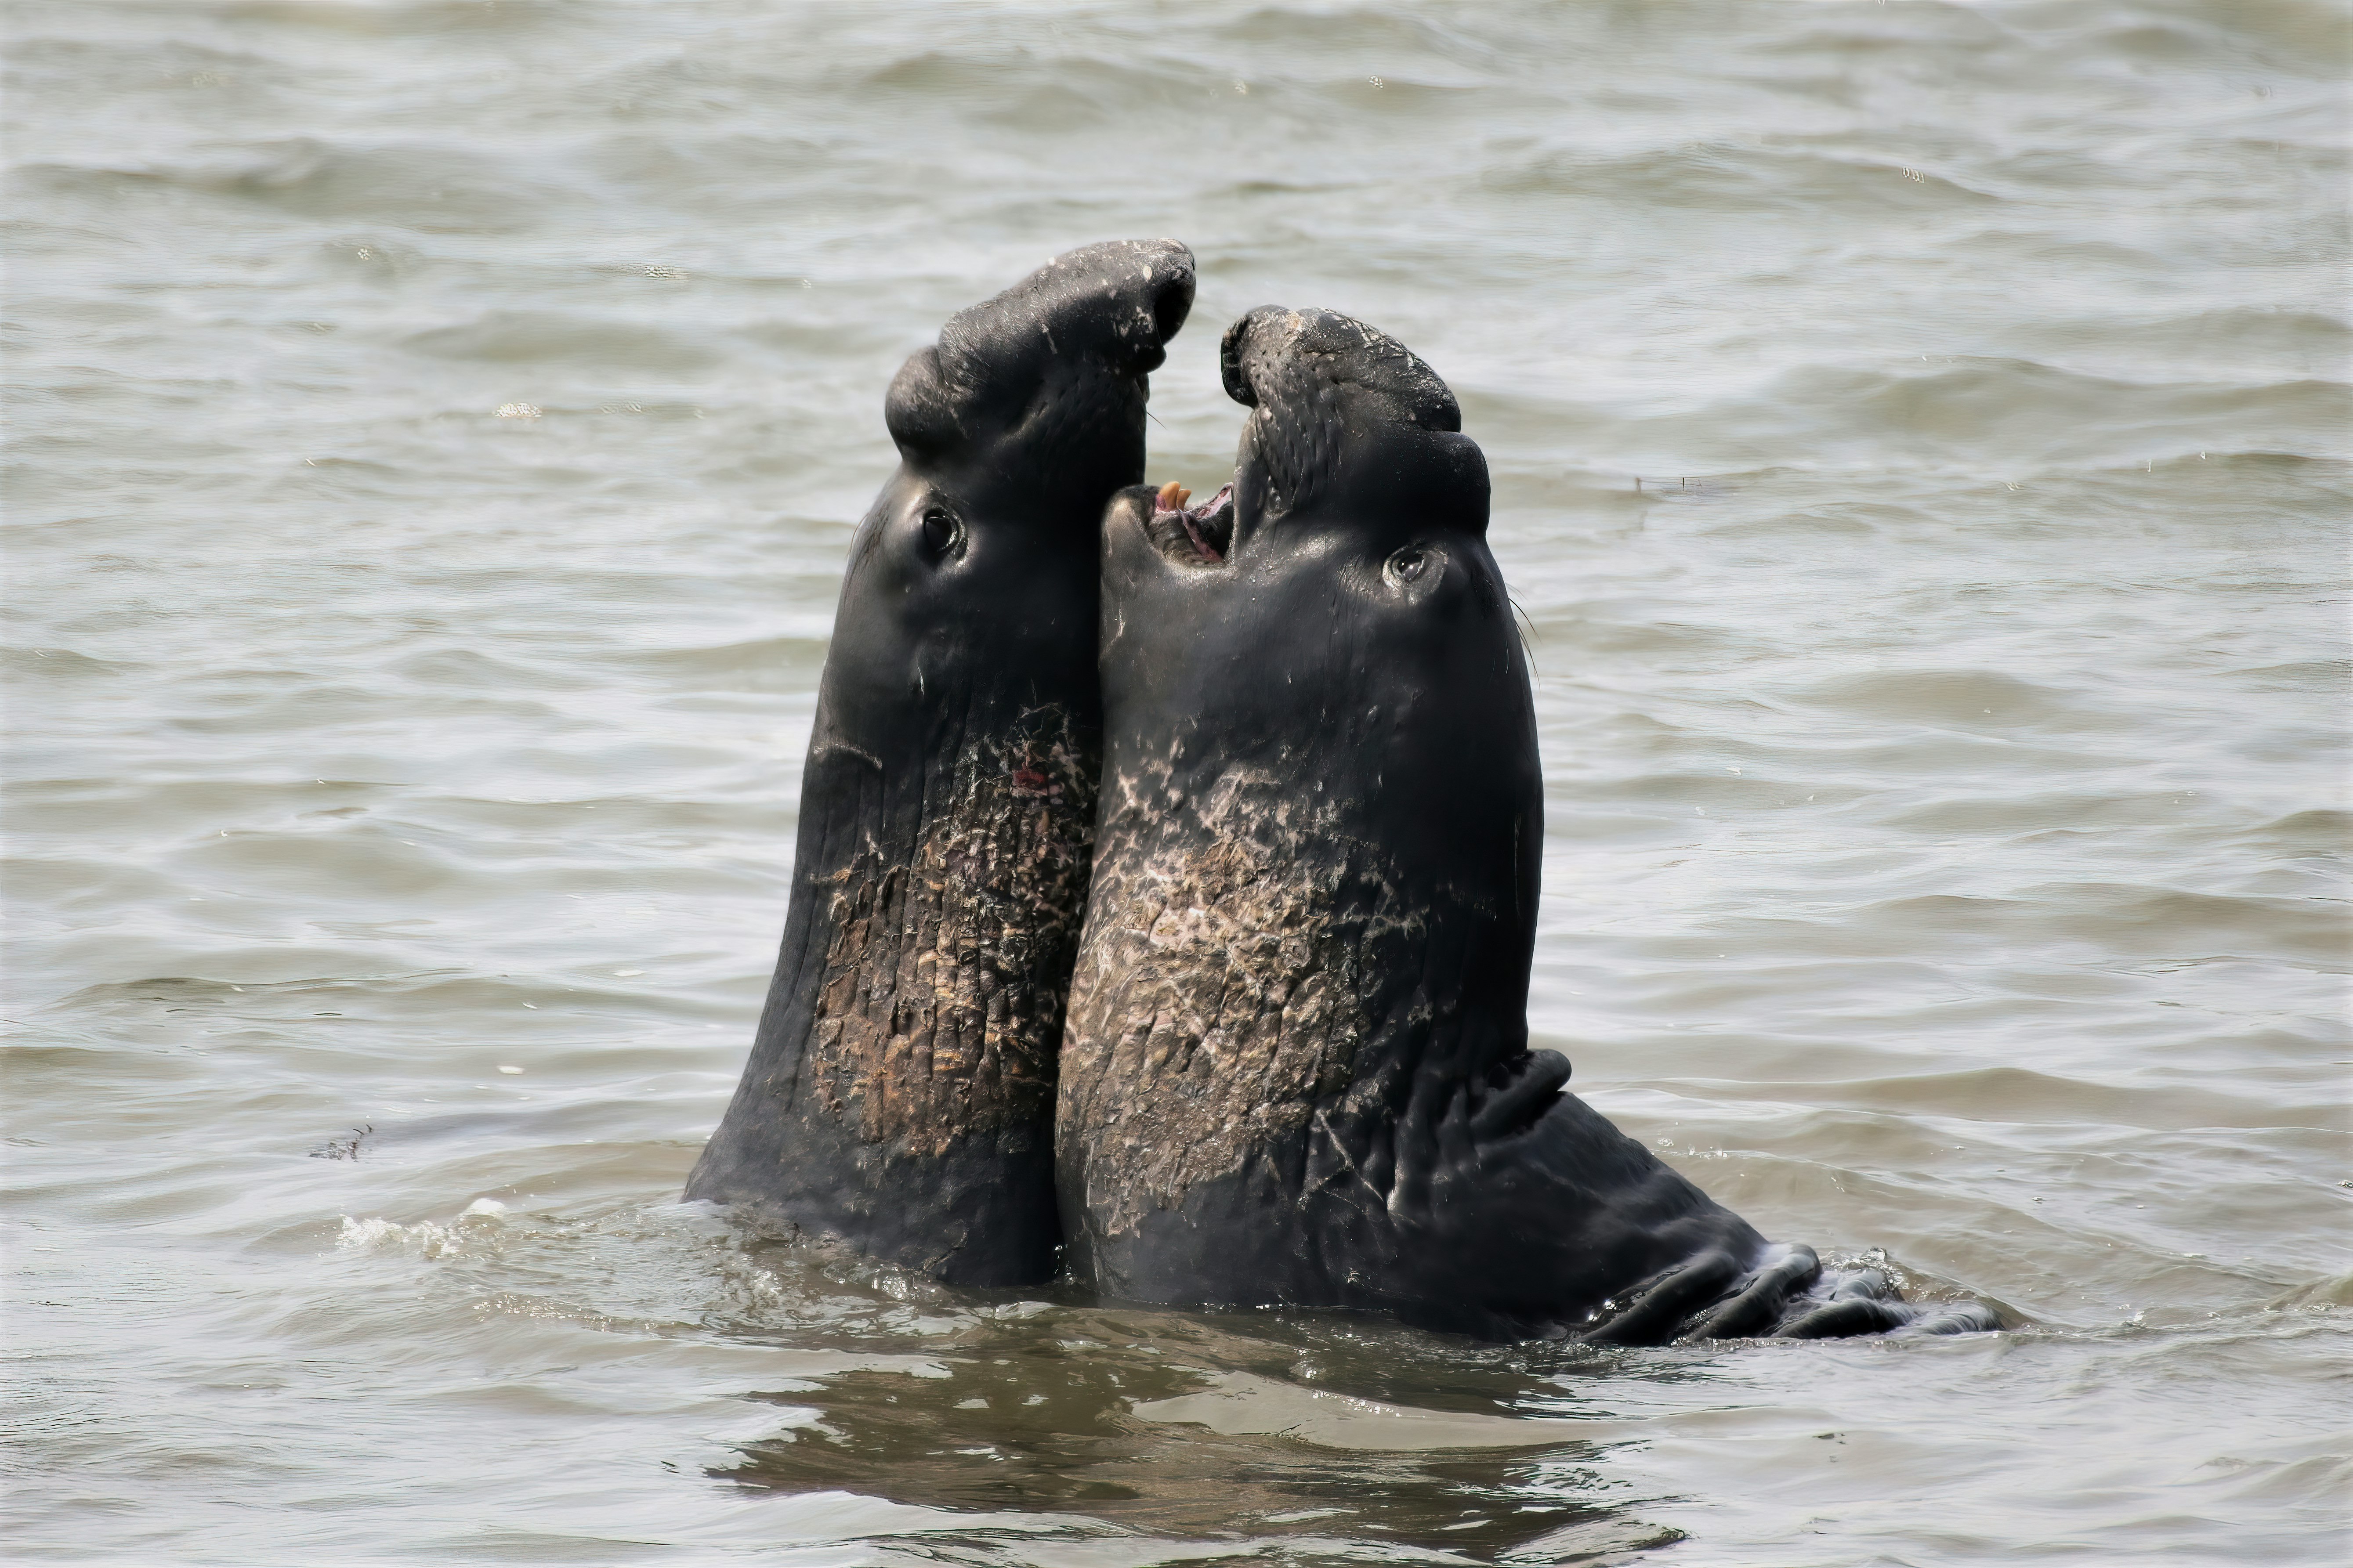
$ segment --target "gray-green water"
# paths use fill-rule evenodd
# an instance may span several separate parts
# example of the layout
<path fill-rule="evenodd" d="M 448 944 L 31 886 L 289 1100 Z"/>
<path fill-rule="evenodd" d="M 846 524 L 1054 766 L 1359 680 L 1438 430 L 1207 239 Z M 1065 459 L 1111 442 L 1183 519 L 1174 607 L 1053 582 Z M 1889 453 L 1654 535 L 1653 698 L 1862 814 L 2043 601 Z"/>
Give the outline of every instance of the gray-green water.
<path fill-rule="evenodd" d="M 149 1563 L 2336 1563 L 2347 1549 L 2348 1318 L 2345 847 L 2348 427 L 2346 10 L 2293 0 L 2001 4 L 981 5 L 76 3 L 7 7 L 8 639 L 10 1558 Z M 1119 1310 L 1059 1292 L 975 1298 L 813 1252 L 756 1247 L 675 1194 L 738 1072 L 782 921 L 800 759 L 847 531 L 890 467 L 881 389 L 946 315 L 1073 243 L 1163 233 L 1198 250 L 1200 304 L 1155 387 L 1153 477 L 1214 485 L 1240 424 L 1216 385 L 1217 331 L 1263 301 L 1343 308 L 1398 333 L 1451 380 L 1498 479 L 1495 548 L 1533 631 L 1551 814 L 1534 1023 L 1593 1101 L 1767 1230 L 2001 1302 L 2024 1326 L 1997 1337 L 1614 1353 L 1467 1345 L 1347 1319 Z"/>

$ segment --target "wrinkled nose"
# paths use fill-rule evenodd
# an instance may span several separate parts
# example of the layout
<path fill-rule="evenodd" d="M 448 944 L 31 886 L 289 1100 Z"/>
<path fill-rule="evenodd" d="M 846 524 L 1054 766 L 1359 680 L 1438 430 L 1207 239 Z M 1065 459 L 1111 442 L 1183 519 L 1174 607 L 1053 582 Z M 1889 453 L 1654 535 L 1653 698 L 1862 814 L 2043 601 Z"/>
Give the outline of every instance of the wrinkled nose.
<path fill-rule="evenodd" d="M 1228 327 L 1220 340 L 1220 374 L 1224 389 L 1232 400 L 1246 406 L 1256 406 L 1260 400 L 1244 357 L 1254 351 L 1263 355 L 1267 348 L 1264 328 L 1276 319 L 1294 314 L 1279 307 L 1262 306 L 1245 313 Z M 1257 342 L 1253 342 L 1253 331 L 1257 331 Z"/>
<path fill-rule="evenodd" d="M 1156 336 L 1163 344 L 1176 334 L 1187 321 L 1196 294 L 1196 264 L 1189 248 L 1176 241 L 1164 239 L 1140 243 L 1148 251 L 1147 272 L 1145 287 Z"/>
<path fill-rule="evenodd" d="M 1072 440 L 1112 427 L 1122 453 L 1132 444 L 1141 463 L 1143 377 L 1166 361 L 1166 342 L 1184 324 L 1195 295 L 1195 264 L 1189 249 L 1172 239 L 1104 241 L 1060 255 L 999 295 L 960 312 L 942 328 L 937 344 L 911 357 L 894 380 L 885 405 L 886 422 L 903 456 L 921 461 L 969 447 L 983 431 L 1014 428 L 1045 402 L 1063 411 L 1056 416 Z"/>
<path fill-rule="evenodd" d="M 1044 321 L 1066 351 L 1091 345 L 1121 373 L 1140 374 L 1157 368 L 1165 360 L 1165 346 L 1187 321 L 1196 292 L 1195 261 L 1187 247 L 1170 239 L 1108 241 L 1064 254 L 1033 277 Z"/>

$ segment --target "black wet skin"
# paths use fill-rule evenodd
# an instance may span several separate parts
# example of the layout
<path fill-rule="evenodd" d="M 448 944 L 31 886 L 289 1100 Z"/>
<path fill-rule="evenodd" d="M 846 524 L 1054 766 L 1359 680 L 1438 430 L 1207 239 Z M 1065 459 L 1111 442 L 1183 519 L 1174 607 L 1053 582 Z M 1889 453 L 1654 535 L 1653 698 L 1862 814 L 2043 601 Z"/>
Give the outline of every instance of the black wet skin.
<path fill-rule="evenodd" d="M 1049 1278 L 1060 1239 L 1051 1174 L 1054 1053 L 1087 879 L 1101 746 L 1096 653 L 1099 518 L 1109 496 L 1143 478 L 1146 383 L 1193 300 L 1194 262 L 1182 245 L 1155 241 L 1102 244 L 1062 256 L 1005 293 L 958 315 L 896 375 L 884 411 L 902 460 L 855 534 L 821 684 L 804 781 L 793 885 L 781 953 L 741 1085 L 688 1183 L 686 1196 L 731 1203 L 766 1225 L 838 1237 L 877 1257 L 963 1285 L 1018 1285 Z"/>
<path fill-rule="evenodd" d="M 1810 1249 L 1773 1244 L 1570 1094 L 1565 1058 L 1528 1047 L 1525 1008 L 1543 837 L 1541 776 L 1529 676 L 1504 587 L 1486 542 L 1489 477 L 1445 384 L 1402 345 L 1342 315 L 1263 308 L 1237 321 L 1224 342 L 1227 389 L 1251 408 L 1235 475 L 1231 542 L 1206 549 L 1147 489 L 1120 494 L 1104 519 L 1102 668 L 1106 744 L 1094 880 L 1061 1058 L 1058 1177 L 1072 1273 L 1108 1296 L 1163 1303 L 1356 1307 L 1480 1338 L 1581 1337 L 1605 1342 L 1869 1331 L 1915 1317 L 1871 1270 L 1824 1279 Z M 1993 1327 L 1980 1308 L 1937 1317 L 1939 1328 Z"/>

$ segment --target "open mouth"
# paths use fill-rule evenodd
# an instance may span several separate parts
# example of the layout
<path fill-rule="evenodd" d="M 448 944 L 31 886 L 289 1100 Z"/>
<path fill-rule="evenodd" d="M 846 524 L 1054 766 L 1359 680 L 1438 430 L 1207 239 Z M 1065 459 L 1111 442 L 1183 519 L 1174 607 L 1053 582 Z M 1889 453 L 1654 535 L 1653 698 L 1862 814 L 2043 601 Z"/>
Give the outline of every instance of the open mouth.
<path fill-rule="evenodd" d="M 1198 507 L 1187 507 L 1190 492 L 1172 479 L 1156 492 L 1147 531 L 1154 544 L 1171 559 L 1188 566 L 1223 563 L 1230 548 L 1234 529 L 1233 486 L 1229 482 Z"/>

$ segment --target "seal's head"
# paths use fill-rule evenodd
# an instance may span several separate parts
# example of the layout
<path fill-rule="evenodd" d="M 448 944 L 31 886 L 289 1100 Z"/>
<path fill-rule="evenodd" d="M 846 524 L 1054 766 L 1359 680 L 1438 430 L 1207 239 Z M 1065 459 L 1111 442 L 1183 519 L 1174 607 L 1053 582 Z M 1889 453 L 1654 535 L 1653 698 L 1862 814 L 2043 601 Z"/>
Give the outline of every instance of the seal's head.
<path fill-rule="evenodd" d="M 1034 703 L 1060 701 L 1068 685 L 1087 689 L 1080 705 L 1092 723 L 1093 683 L 1071 650 L 1094 622 L 1094 531 L 1106 497 L 1143 477 L 1146 384 L 1191 306 L 1194 259 L 1180 243 L 1160 240 L 1105 242 L 1061 255 L 1009 289 L 952 318 L 933 345 L 910 357 L 889 388 L 884 417 L 902 460 L 854 541 L 827 672 L 828 712 L 847 745 L 871 752 L 871 720 L 958 706 L 960 689 L 975 681 Z"/>
<path fill-rule="evenodd" d="M 1266 525 L 1342 522 L 1361 531 L 1383 517 L 1484 535 L 1488 499 L 1487 471 L 1476 444 L 1461 433 L 1460 409 L 1450 389 L 1420 358 L 1388 335 L 1337 312 L 1263 307 L 1229 326 L 1221 342 L 1221 374 L 1229 395 L 1253 410 L 1243 432 L 1235 479 L 1208 501 L 1188 509 L 1177 486 L 1162 487 L 1145 518 L 1153 541 L 1179 565 L 1218 565 Z"/>
<path fill-rule="evenodd" d="M 1390 336 L 1338 312 L 1261 307 L 1228 329 L 1220 353 L 1227 391 L 1250 409 L 1231 483 L 1198 507 L 1176 486 L 1122 491 L 1105 519 L 1103 670 L 1109 719 L 1106 787 L 1133 791 L 1165 771 L 1176 789 L 1254 767 L 1336 807 L 1412 827 L 1391 835 L 1414 867 L 1519 923 L 1515 996 L 1533 926 L 1541 792 L 1527 671 L 1508 597 L 1486 541 L 1490 489 L 1486 466 L 1445 383 L 1418 356 Z"/>
<path fill-rule="evenodd" d="M 1106 242 L 1060 256 L 1011 289 L 952 318 L 934 344 L 912 357 L 895 377 L 886 400 L 885 421 L 906 465 L 963 492 L 958 498 L 975 505 L 1000 500 L 1027 519 L 1069 529 L 1092 529 L 1104 496 L 1142 476 L 1146 375 L 1165 361 L 1165 344 L 1187 317 L 1194 292 L 1194 260 L 1182 244 L 1164 240 Z"/>

